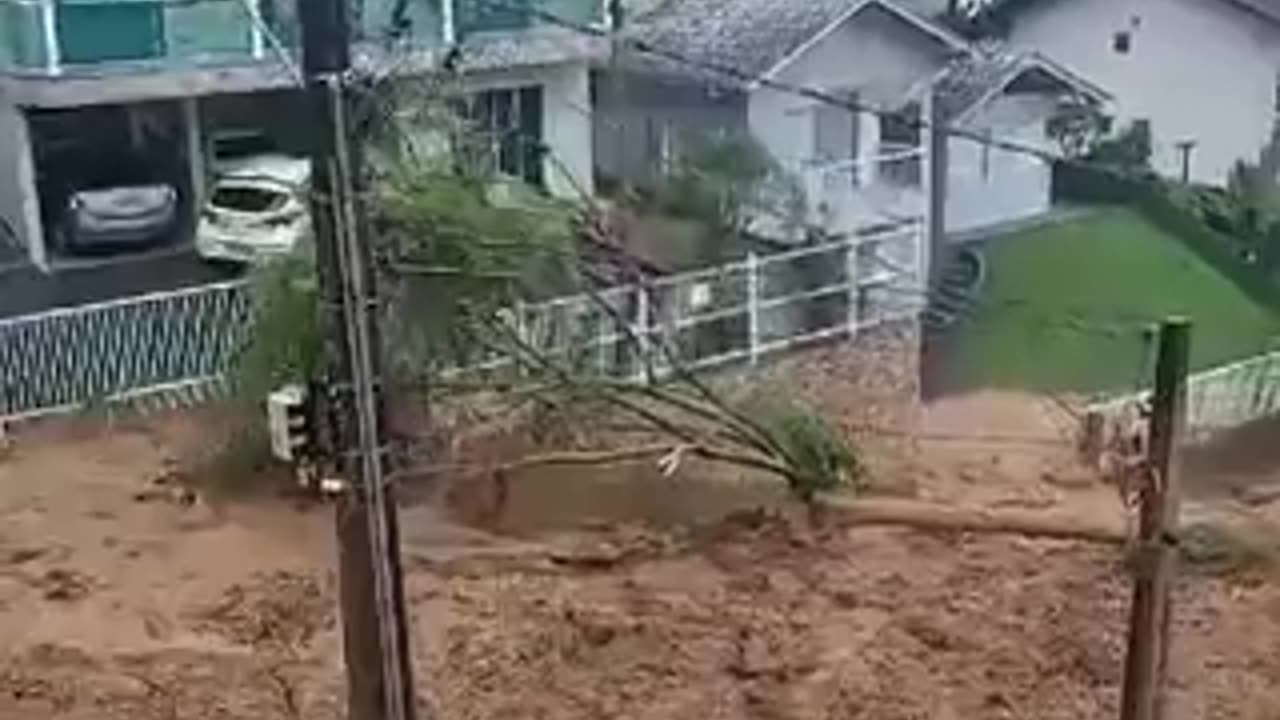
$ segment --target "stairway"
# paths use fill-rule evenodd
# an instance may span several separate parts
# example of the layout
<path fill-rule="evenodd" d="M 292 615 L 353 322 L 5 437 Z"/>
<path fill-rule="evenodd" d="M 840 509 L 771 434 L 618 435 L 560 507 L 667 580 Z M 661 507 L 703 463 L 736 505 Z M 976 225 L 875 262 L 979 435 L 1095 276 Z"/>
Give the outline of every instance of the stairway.
<path fill-rule="evenodd" d="M 980 250 L 968 247 L 961 247 L 949 253 L 943 261 L 944 267 L 937 285 L 933 289 L 923 315 L 924 326 L 930 330 L 943 330 L 950 327 L 969 313 L 982 288 L 985 277 L 985 266 Z"/>

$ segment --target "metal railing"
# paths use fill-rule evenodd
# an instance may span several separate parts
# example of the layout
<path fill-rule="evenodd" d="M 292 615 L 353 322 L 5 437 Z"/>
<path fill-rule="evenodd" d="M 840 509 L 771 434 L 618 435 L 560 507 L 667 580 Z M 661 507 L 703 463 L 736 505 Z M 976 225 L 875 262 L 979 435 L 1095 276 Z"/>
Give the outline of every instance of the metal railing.
<path fill-rule="evenodd" d="M 16 420 L 78 409 L 99 402 L 137 401 L 182 402 L 215 390 L 249 329 L 251 309 L 250 295 L 245 281 L 233 281 L 61 309 L 0 320 L 0 420 Z"/>
<path fill-rule="evenodd" d="M 918 222 L 890 231 L 747 259 L 700 271 L 659 278 L 643 286 L 626 286 L 511 308 L 503 314 L 511 331 L 527 345 L 550 358 L 568 358 L 610 375 L 639 378 L 668 371 L 674 362 L 689 368 L 708 368 L 741 361 L 755 362 L 765 355 L 805 343 L 852 335 L 871 327 L 915 315 L 923 304 L 922 230 Z M 0 421 L 14 421 L 112 403 L 173 406 L 197 403 L 223 391 L 223 379 L 251 330 L 253 307 L 248 282 L 239 280 L 50 311 L 0 320 Z M 449 372 L 453 377 L 507 371 L 515 365 L 511 357 L 490 355 Z"/>
<path fill-rule="evenodd" d="M 688 369 L 703 369 L 739 362 L 755 363 L 766 355 L 807 343 L 849 336 L 889 322 L 913 318 L 923 306 L 925 278 L 922 227 L 915 221 L 893 230 L 762 256 L 751 254 L 746 259 L 709 269 L 666 277 L 647 283 L 519 306 L 503 314 L 513 342 L 575 368 L 611 376 L 637 379 L 666 374 L 675 362 Z M 518 362 L 497 350 L 486 359 L 447 372 L 455 380 L 514 371 Z"/>
<path fill-rule="evenodd" d="M 1221 432 L 1233 429 L 1280 412 L 1280 352 L 1271 352 L 1194 374 L 1188 380 L 1186 419 L 1188 440 L 1204 441 Z M 1144 391 L 1102 401 L 1089 406 L 1087 410 L 1107 418 L 1119 418 L 1147 399 L 1149 393 Z"/>

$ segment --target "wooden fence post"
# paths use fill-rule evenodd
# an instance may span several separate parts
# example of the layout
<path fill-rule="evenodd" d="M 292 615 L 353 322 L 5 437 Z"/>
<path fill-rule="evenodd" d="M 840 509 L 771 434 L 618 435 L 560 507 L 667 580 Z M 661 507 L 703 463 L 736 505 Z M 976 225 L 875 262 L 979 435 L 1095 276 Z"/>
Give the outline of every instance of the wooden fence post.
<path fill-rule="evenodd" d="M 1161 324 L 1154 394 L 1149 421 L 1148 459 L 1141 496 L 1135 579 L 1130 615 L 1129 634 L 1121 708 L 1121 720 L 1160 720 L 1164 717 L 1171 611 L 1171 592 L 1176 568 L 1180 499 L 1178 452 L 1185 427 L 1186 394 L 1191 324 L 1184 318 L 1171 318 Z"/>

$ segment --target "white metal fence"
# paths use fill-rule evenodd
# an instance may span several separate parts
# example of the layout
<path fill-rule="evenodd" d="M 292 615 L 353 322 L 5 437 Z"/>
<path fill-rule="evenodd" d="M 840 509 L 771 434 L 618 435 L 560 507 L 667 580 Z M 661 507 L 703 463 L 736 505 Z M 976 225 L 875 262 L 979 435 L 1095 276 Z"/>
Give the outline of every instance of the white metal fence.
<path fill-rule="evenodd" d="M 0 320 L 0 420 L 14 420 L 77 409 L 96 402 L 127 400 L 181 400 L 186 396 L 203 394 L 217 384 L 249 328 L 250 296 L 243 281 L 232 281 L 49 311 Z"/>
<path fill-rule="evenodd" d="M 1187 422 L 1188 439 L 1199 442 L 1208 439 L 1217 433 L 1235 428 L 1280 412 L 1280 352 L 1271 352 L 1194 374 L 1188 379 Z M 1110 399 L 1090 406 L 1088 410 L 1102 415 L 1104 419 L 1121 417 L 1147 398 L 1147 391 Z"/>
<path fill-rule="evenodd" d="M 513 308 L 505 318 L 514 342 L 578 367 L 617 377 L 641 377 L 652 371 L 663 372 L 674 362 L 693 370 L 744 361 L 753 363 L 764 355 L 805 343 L 851 335 L 886 322 L 910 318 L 923 307 L 925 274 L 922 229 L 917 222 L 896 229 L 747 259 L 710 269 L 665 277 L 646 284 L 613 288 L 600 293 L 579 295 Z M 511 357 L 496 352 L 481 361 L 469 363 L 451 373 L 456 378 L 510 370 L 516 363 Z"/>
<path fill-rule="evenodd" d="M 609 375 L 636 377 L 672 360 L 694 369 L 750 360 L 796 345 L 846 335 L 892 320 L 910 317 L 922 307 L 924 272 L 921 226 L 914 222 L 891 231 L 746 259 L 711 269 L 660 278 L 642 287 L 630 286 L 515 307 L 505 314 L 515 337 L 542 353 L 588 364 Z M 165 404 L 190 403 L 220 389 L 220 381 L 249 332 L 253 309 L 246 281 L 231 281 L 0 320 L 0 421 L 11 421 L 78 409 L 98 402 L 141 401 Z M 490 355 L 454 371 L 456 377 L 511 368 L 512 358 Z"/>

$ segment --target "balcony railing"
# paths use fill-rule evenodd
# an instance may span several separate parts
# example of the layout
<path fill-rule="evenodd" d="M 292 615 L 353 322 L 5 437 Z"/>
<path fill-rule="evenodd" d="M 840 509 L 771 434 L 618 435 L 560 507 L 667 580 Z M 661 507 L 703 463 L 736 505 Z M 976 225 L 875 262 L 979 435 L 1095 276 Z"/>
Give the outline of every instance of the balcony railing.
<path fill-rule="evenodd" d="M 106 64 L 147 66 L 154 63 L 186 65 L 217 64 L 266 58 L 267 42 L 261 25 L 252 18 L 259 11 L 252 0 L 193 0 L 179 4 L 162 0 L 0 0 L 0 68 L 57 75 L 68 68 L 100 66 Z"/>
<path fill-rule="evenodd" d="M 70 68 L 103 66 L 146 69 L 253 62 L 263 60 L 276 61 L 273 43 L 296 49 L 298 40 L 295 0 L 4 0 L 0 0 L 0 70 L 57 75 Z M 410 0 L 407 7 L 413 45 L 428 47 L 454 42 L 483 32 L 520 30 L 550 24 L 548 16 L 581 25 L 599 25 L 605 22 L 605 0 Z M 395 0 L 365 0 L 356 28 L 357 41 L 378 42 L 386 37 Z"/>

